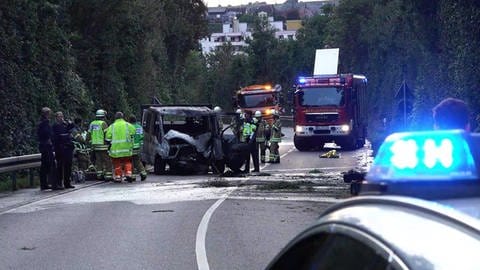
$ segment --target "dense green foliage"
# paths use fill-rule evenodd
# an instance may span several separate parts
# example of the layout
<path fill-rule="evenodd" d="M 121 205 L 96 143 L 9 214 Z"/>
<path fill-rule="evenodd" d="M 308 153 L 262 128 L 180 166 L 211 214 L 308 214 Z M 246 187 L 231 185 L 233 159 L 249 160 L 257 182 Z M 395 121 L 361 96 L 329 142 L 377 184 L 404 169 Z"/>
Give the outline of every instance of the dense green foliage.
<path fill-rule="evenodd" d="M 294 84 L 294 79 L 300 75 L 311 75 L 313 69 L 315 49 L 328 47 L 333 48 L 340 48 L 340 73 L 354 73 L 367 75 L 368 80 L 370 123 L 369 132 L 371 137 L 375 137 L 383 118 L 387 118 L 393 130 L 424 129 L 432 127 L 431 108 L 445 97 L 454 97 L 464 99 L 470 106 L 473 116 L 480 112 L 480 98 L 478 73 L 480 56 L 480 29 L 476 26 L 480 20 L 480 2 L 471 0 L 454 1 L 450 0 L 422 1 L 396 0 L 392 1 L 374 0 L 342 0 L 337 7 L 324 9 L 324 15 L 318 15 L 306 20 L 295 41 L 274 40 L 271 32 L 257 22 L 253 39 L 248 49 L 247 70 L 252 77 L 244 77 L 242 81 L 253 83 L 272 82 L 281 84 L 285 92 Z M 407 114 L 407 119 L 403 119 L 403 112 L 400 105 L 401 97 L 394 97 L 404 81 L 413 92 L 412 109 Z M 229 89 L 236 89 L 236 84 L 230 84 Z M 224 70 L 229 70 L 228 66 L 222 65 Z M 221 98 L 212 101 L 223 102 Z"/>
<path fill-rule="evenodd" d="M 199 0 L 81 0 L 6 0 L 0 2 L 0 98 L 1 102 L 0 157 L 36 152 L 36 125 L 41 107 L 47 106 L 56 111 L 62 110 L 68 118 L 82 117 L 87 124 L 98 108 L 106 108 L 111 118 L 116 110 L 128 113 L 139 113 L 140 104 L 150 102 L 151 96 L 156 96 L 165 103 L 178 101 L 184 80 L 186 60 L 198 46 L 198 40 L 208 32 L 205 17 L 206 6 Z"/>
<path fill-rule="evenodd" d="M 445 0 L 423 1 L 401 0 L 342 0 L 337 7 L 324 9 L 324 15 L 317 15 L 305 21 L 295 40 L 277 40 L 265 21 L 249 14 L 240 20 L 252 22 L 253 36 L 245 53 L 238 53 L 230 43 L 205 56 L 199 50 L 198 40 L 209 32 L 205 17 L 206 6 L 199 0 L 0 0 L 0 98 L 1 102 L 0 157 L 36 152 L 35 131 L 40 108 L 45 106 L 64 111 L 69 118 L 81 116 L 88 123 L 97 108 L 105 108 L 111 117 L 116 110 L 138 114 L 140 104 L 149 102 L 152 95 L 165 103 L 210 103 L 231 110 L 231 96 L 239 87 L 254 83 L 280 83 L 286 95 L 299 75 L 310 75 L 313 70 L 315 49 L 327 47 L 340 48 L 340 72 L 364 74 L 369 79 L 370 133 L 373 137 L 382 117 L 388 117 L 397 128 L 419 129 L 431 127 L 431 108 L 443 98 L 450 96 L 467 100 L 474 115 L 480 112 L 479 72 L 480 50 L 480 2 L 472 0 Z M 404 128 L 395 94 L 404 80 L 414 93 L 413 108 L 408 115 L 408 126 Z"/>

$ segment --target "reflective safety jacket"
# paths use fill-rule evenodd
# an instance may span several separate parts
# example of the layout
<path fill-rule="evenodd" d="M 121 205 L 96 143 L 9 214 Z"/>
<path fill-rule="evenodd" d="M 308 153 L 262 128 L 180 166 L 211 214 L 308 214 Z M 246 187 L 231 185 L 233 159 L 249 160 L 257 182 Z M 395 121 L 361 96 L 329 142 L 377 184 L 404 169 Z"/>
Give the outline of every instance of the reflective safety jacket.
<path fill-rule="evenodd" d="M 262 119 L 258 121 L 257 127 L 256 138 L 256 142 L 263 143 L 261 142 L 265 142 L 266 138 L 265 139 L 266 131 L 269 127 L 266 121 Z"/>
<path fill-rule="evenodd" d="M 250 122 L 244 121 L 243 125 L 242 126 L 242 135 L 240 139 L 241 142 L 249 142 L 252 138 L 255 133 L 256 127 L 256 125 L 255 124 Z"/>
<path fill-rule="evenodd" d="M 280 119 L 275 119 L 271 127 L 271 135 L 270 142 L 281 142 L 282 133 L 281 132 L 281 124 Z"/>
<path fill-rule="evenodd" d="M 105 142 L 105 132 L 108 127 L 107 123 L 102 120 L 98 119 L 93 121 L 92 121 L 89 126 L 88 133 L 92 147 L 95 150 L 108 150 L 108 146 Z"/>
<path fill-rule="evenodd" d="M 142 147 L 144 139 L 144 132 L 142 126 L 138 123 L 134 123 L 133 125 L 135 128 L 135 133 L 133 137 L 133 146 L 134 154 L 138 154 L 139 149 Z M 138 151 L 135 151 L 136 150 Z"/>
<path fill-rule="evenodd" d="M 117 119 L 114 123 L 109 126 L 106 132 L 106 140 L 110 142 L 109 156 L 113 158 L 128 157 L 132 156 L 133 146 L 133 138 L 136 131 L 134 126 L 123 119 Z"/>

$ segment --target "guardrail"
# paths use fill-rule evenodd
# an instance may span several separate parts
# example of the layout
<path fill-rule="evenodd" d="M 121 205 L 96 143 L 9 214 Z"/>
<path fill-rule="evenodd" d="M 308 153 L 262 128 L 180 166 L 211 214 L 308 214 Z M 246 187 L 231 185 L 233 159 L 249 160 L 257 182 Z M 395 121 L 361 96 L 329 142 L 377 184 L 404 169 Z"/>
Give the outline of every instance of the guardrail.
<path fill-rule="evenodd" d="M 10 176 L 12 183 L 12 189 L 13 191 L 17 190 L 16 177 L 16 172 L 20 170 L 29 169 L 29 176 L 30 186 L 33 187 L 34 183 L 34 169 L 40 167 L 41 163 L 41 154 L 32 154 L 30 155 L 19 156 L 4 158 L 0 159 L 0 173 L 6 173 L 11 172 Z"/>

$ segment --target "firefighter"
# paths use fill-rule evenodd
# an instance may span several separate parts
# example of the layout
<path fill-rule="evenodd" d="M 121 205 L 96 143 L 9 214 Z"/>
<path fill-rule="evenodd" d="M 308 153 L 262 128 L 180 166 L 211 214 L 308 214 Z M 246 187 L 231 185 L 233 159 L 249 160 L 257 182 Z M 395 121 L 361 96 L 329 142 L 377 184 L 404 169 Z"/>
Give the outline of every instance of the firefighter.
<path fill-rule="evenodd" d="M 242 113 L 241 109 L 237 109 L 236 112 L 239 115 L 237 116 L 233 116 L 231 122 L 232 128 L 232 132 L 238 140 L 240 140 L 241 134 L 241 129 L 243 124 Z"/>
<path fill-rule="evenodd" d="M 269 126 L 266 121 L 262 118 L 262 115 L 260 111 L 256 111 L 254 115 L 255 119 L 257 119 L 257 123 L 256 140 L 257 146 L 260 150 L 260 161 L 262 164 L 266 162 L 266 155 L 265 157 L 266 151 L 266 132 Z"/>
<path fill-rule="evenodd" d="M 279 113 L 276 109 L 273 113 L 273 118 L 274 120 L 271 126 L 270 131 L 271 129 L 270 146 L 270 151 L 269 162 L 272 163 L 280 163 L 279 147 L 279 143 L 281 142 L 282 133 L 281 132 L 281 123 L 279 118 Z"/>
<path fill-rule="evenodd" d="M 115 122 L 108 127 L 105 135 L 105 139 L 109 144 L 109 156 L 111 157 L 114 168 L 114 182 L 122 182 L 122 176 L 124 176 L 128 182 L 133 182 L 132 173 L 132 165 L 133 143 L 133 138 L 136 132 L 134 126 L 124 120 L 124 116 L 122 112 L 116 112 L 115 117 Z"/>
<path fill-rule="evenodd" d="M 108 125 L 105 120 L 106 118 L 106 113 L 103 109 L 96 110 L 96 119 L 90 123 L 87 135 L 87 141 L 91 146 L 94 153 L 95 159 L 95 166 L 97 178 L 99 180 L 103 178 L 106 181 L 112 181 L 112 166 L 111 161 L 108 154 L 108 146 L 105 141 L 105 133 L 108 127 Z"/>
<path fill-rule="evenodd" d="M 129 121 L 135 128 L 135 134 L 133 138 L 133 150 L 132 155 L 133 171 L 134 173 L 132 177 L 135 181 L 136 175 L 138 172 L 140 175 L 141 181 L 144 181 L 147 177 L 147 173 L 143 164 L 140 157 L 140 152 L 143 145 L 144 135 L 143 129 L 141 125 L 137 122 L 135 115 L 131 115 L 129 119 Z"/>
<path fill-rule="evenodd" d="M 222 111 L 221 107 L 217 106 L 215 106 L 214 109 L 213 109 L 216 114 L 217 121 L 218 125 L 219 132 L 221 133 L 222 129 L 223 131 L 223 127 L 222 114 L 221 116 Z"/>
<path fill-rule="evenodd" d="M 82 129 L 82 121 L 79 117 L 74 120 L 74 127 L 72 130 L 72 135 L 74 147 L 75 166 L 77 170 L 84 171 L 88 169 L 89 164 L 90 160 L 89 151 L 86 144 L 86 131 Z"/>
<path fill-rule="evenodd" d="M 245 167 L 245 173 L 250 173 L 250 155 L 253 160 L 254 168 L 253 172 L 259 172 L 259 168 L 258 149 L 256 141 L 256 134 L 257 126 L 254 122 L 251 111 L 245 111 L 245 118 L 242 126 L 241 141 L 247 143 L 249 146 L 249 151 L 246 157 L 245 162 L 246 160 Z"/>

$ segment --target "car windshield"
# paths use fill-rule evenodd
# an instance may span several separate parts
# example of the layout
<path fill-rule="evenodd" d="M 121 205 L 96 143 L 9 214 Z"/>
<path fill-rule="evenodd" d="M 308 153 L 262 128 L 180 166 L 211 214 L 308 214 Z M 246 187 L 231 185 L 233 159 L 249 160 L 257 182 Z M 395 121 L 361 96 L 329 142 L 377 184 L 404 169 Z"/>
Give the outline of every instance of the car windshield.
<path fill-rule="evenodd" d="M 342 88 L 330 87 L 317 87 L 315 88 L 303 88 L 299 93 L 299 104 L 302 106 L 343 106 L 345 102 L 344 94 L 344 90 Z"/>
<path fill-rule="evenodd" d="M 269 93 L 265 94 L 257 94 L 245 95 L 239 96 L 238 103 L 239 101 L 239 106 L 243 108 L 248 108 L 261 107 L 274 106 L 276 101 L 276 95 L 273 93 Z"/>

